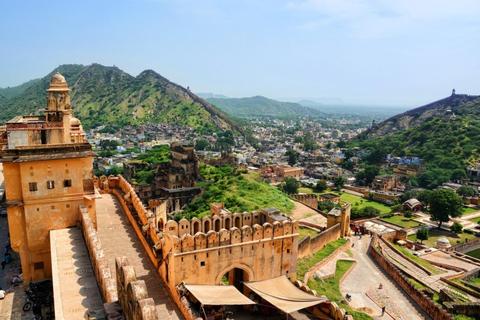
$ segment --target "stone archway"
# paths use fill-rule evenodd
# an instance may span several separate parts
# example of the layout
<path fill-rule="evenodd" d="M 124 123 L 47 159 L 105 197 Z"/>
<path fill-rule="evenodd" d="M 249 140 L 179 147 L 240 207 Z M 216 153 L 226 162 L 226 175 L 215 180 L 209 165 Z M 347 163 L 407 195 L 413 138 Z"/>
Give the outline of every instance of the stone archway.
<path fill-rule="evenodd" d="M 242 282 L 255 281 L 253 270 L 252 268 L 244 264 L 239 263 L 235 263 L 225 268 L 217 275 L 216 279 L 215 284 L 218 285 L 222 282 L 222 279 L 225 275 L 228 280 L 228 284 L 234 286 L 241 292 L 246 295 L 247 295 L 249 291 L 247 287 Z"/>
<path fill-rule="evenodd" d="M 162 218 L 161 217 L 158 221 L 158 225 L 157 226 L 159 231 L 163 231 L 164 229 L 164 223 Z"/>

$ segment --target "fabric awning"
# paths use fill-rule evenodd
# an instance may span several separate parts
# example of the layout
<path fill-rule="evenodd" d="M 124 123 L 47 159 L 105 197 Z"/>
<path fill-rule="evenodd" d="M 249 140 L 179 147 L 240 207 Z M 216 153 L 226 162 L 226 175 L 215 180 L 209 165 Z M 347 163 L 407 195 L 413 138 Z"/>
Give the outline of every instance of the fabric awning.
<path fill-rule="evenodd" d="M 244 284 L 263 298 L 276 307 L 286 313 L 290 313 L 328 301 L 328 298 L 324 297 L 316 297 L 301 290 L 293 285 L 285 275 L 277 278 L 254 282 L 244 282 Z"/>
<path fill-rule="evenodd" d="M 187 285 L 186 283 L 185 287 L 190 293 L 194 295 L 197 300 L 204 305 L 250 305 L 255 303 L 249 299 L 240 292 L 233 286 L 215 285 Z"/>

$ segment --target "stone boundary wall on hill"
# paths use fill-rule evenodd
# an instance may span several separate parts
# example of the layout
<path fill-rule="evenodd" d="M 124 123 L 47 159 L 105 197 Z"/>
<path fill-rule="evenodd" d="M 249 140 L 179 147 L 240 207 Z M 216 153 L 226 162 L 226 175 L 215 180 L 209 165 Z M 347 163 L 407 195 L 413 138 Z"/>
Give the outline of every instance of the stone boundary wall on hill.
<path fill-rule="evenodd" d="M 421 308 L 431 317 L 436 320 L 454 320 L 454 318 L 447 312 L 441 308 L 433 301 L 411 283 L 400 270 L 381 253 L 377 250 L 378 242 L 378 236 L 374 235 L 369 247 L 369 254 L 385 271 Z"/>
<path fill-rule="evenodd" d="M 149 297 L 147 288 L 144 280 L 137 280 L 136 273 L 133 266 L 130 265 L 128 259 L 125 257 L 117 257 L 115 261 L 116 265 L 116 278 L 118 299 L 124 313 L 126 320 L 159 320 L 153 299 Z"/>
<path fill-rule="evenodd" d="M 350 248 L 350 238 L 349 240 L 348 238 L 346 243 L 340 247 L 334 250 L 334 252 L 317 263 L 312 267 L 307 270 L 304 275 L 303 281 L 306 285 L 308 283 L 309 277 L 322 267 L 324 266 L 337 256 L 339 254 L 349 248 Z"/>
<path fill-rule="evenodd" d="M 294 194 L 289 196 L 297 200 L 307 206 L 313 209 L 317 210 L 318 208 L 318 196 L 315 194 Z"/>
<path fill-rule="evenodd" d="M 325 230 L 312 238 L 309 236 L 304 237 L 299 243 L 298 248 L 298 259 L 308 256 L 318 251 L 324 247 L 328 243 L 336 240 L 341 237 L 341 232 L 340 223 L 339 223 Z"/>
<path fill-rule="evenodd" d="M 82 231 L 88 251 L 94 272 L 95 277 L 104 301 L 108 303 L 118 300 L 116 289 L 116 283 L 112 276 L 111 271 L 108 265 L 108 261 L 102 248 L 97 232 L 94 227 L 93 223 L 87 210 L 83 205 L 79 207 Z"/>

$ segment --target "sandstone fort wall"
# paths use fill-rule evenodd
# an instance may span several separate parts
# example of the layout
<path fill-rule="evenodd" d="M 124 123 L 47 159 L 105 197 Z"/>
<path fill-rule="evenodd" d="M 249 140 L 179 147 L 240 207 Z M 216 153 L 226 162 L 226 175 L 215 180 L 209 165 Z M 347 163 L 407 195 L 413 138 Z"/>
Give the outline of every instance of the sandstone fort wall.
<path fill-rule="evenodd" d="M 312 238 L 309 236 L 304 237 L 300 242 L 298 246 L 298 258 L 302 258 L 310 255 L 320 250 L 328 243 L 336 240 L 341 237 L 341 227 L 339 223 L 329 228 Z"/>

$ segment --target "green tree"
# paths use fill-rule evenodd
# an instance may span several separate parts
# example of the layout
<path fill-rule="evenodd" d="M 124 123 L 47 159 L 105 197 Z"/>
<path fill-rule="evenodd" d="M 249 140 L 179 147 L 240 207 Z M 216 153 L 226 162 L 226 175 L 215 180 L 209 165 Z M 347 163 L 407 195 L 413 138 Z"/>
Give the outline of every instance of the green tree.
<path fill-rule="evenodd" d="M 290 194 L 296 194 L 298 193 L 299 183 L 295 178 L 287 177 L 289 178 L 286 178 L 282 188 L 285 193 Z"/>
<path fill-rule="evenodd" d="M 299 136 L 296 136 L 294 139 L 294 143 L 303 143 L 303 137 Z"/>
<path fill-rule="evenodd" d="M 416 238 L 421 241 L 422 244 L 423 242 L 423 240 L 428 240 L 429 236 L 429 229 L 425 227 L 422 227 L 418 229 L 416 234 Z"/>
<path fill-rule="evenodd" d="M 462 204 L 463 202 L 461 198 L 457 196 L 455 192 L 451 190 L 438 189 L 432 192 L 430 199 L 430 212 L 433 221 L 438 221 L 438 228 L 441 228 L 442 223 L 450 221 L 450 217 L 457 217 L 461 216 L 462 212 Z"/>
<path fill-rule="evenodd" d="M 199 140 L 197 140 L 195 144 L 195 150 L 207 150 L 211 148 L 210 144 L 207 140 L 201 139 Z"/>
<path fill-rule="evenodd" d="M 115 150 L 117 146 L 121 145 L 120 144 L 118 141 L 112 140 L 101 140 L 100 143 L 100 148 L 103 150 Z"/>
<path fill-rule="evenodd" d="M 314 188 L 315 191 L 318 192 L 322 193 L 323 192 L 328 188 L 327 182 L 324 180 L 319 180 Z"/>
<path fill-rule="evenodd" d="M 342 189 L 345 183 L 345 181 L 343 177 L 343 176 L 339 176 L 335 181 L 334 184 L 338 191 L 339 189 L 340 191 L 341 187 Z"/>
<path fill-rule="evenodd" d="M 457 168 L 452 171 L 451 178 L 452 180 L 456 180 L 467 179 L 467 175 L 464 169 Z"/>
<path fill-rule="evenodd" d="M 473 197 L 477 195 L 478 193 L 478 192 L 475 188 L 468 186 L 461 186 L 461 187 L 457 189 L 456 193 L 461 196 L 465 198 L 466 197 Z"/>
<path fill-rule="evenodd" d="M 303 149 L 306 151 L 312 151 L 316 149 L 316 145 L 315 143 L 312 135 L 311 132 L 307 132 L 304 137 L 303 141 L 304 145 Z"/>
<path fill-rule="evenodd" d="M 410 199 L 414 199 L 413 198 L 420 200 L 418 199 L 419 193 L 419 192 L 415 190 L 407 190 L 409 191 L 405 191 L 400 197 L 400 200 L 402 203 Z"/>
<path fill-rule="evenodd" d="M 299 154 L 296 150 L 292 149 L 289 149 L 285 154 L 287 157 L 288 155 L 288 163 L 291 167 L 292 166 L 296 164 L 298 160 Z"/>
<path fill-rule="evenodd" d="M 407 218 L 411 218 L 413 217 L 413 213 L 409 210 L 407 210 L 406 212 L 405 210 L 404 217 Z"/>
<path fill-rule="evenodd" d="M 417 200 L 419 200 L 422 204 L 424 207 L 428 207 L 430 203 L 430 201 L 432 194 L 433 191 L 429 190 L 425 190 L 418 193 Z"/>
<path fill-rule="evenodd" d="M 450 230 L 455 233 L 458 234 L 462 233 L 463 231 L 463 225 L 456 221 L 450 226 Z"/>

